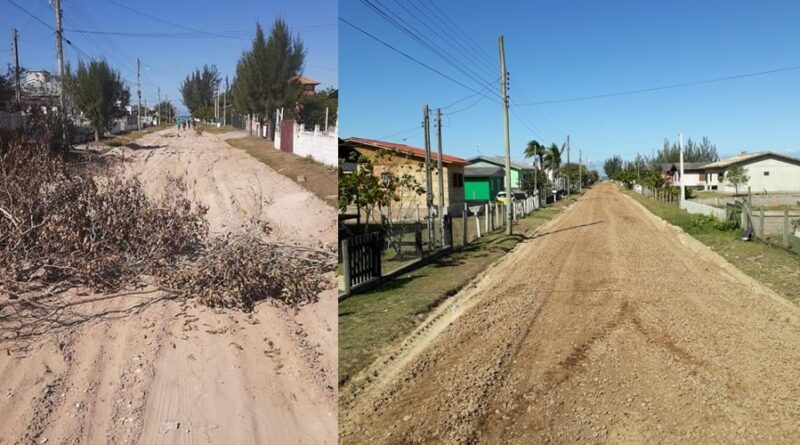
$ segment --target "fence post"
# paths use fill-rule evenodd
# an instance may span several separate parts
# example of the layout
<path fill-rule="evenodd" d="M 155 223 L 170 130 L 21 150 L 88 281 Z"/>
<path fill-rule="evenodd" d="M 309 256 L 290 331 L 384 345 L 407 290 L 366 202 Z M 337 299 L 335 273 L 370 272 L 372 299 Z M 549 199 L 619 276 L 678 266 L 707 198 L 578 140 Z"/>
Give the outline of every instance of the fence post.
<path fill-rule="evenodd" d="M 382 267 L 381 260 L 383 244 L 383 237 L 381 232 L 378 232 L 373 235 L 373 238 L 371 243 L 372 251 L 372 269 L 374 278 L 380 278 L 382 275 Z"/>
<path fill-rule="evenodd" d="M 764 224 L 765 220 L 764 209 L 762 206 L 760 209 L 760 222 L 759 233 L 759 237 L 763 239 L 764 237 Z"/>
<path fill-rule="evenodd" d="M 344 239 L 341 243 L 344 271 L 344 292 L 348 294 L 351 290 L 352 286 L 351 265 L 350 262 L 349 241 L 348 239 Z"/>
<path fill-rule="evenodd" d="M 486 202 L 485 207 L 485 232 L 487 233 L 493 230 L 493 226 L 492 228 L 490 224 L 491 223 L 490 219 L 490 204 Z"/>
<path fill-rule="evenodd" d="M 789 240 L 789 230 L 788 213 L 788 209 L 784 209 L 783 226 L 783 243 L 784 247 L 788 249 L 790 247 Z"/>
<path fill-rule="evenodd" d="M 422 234 L 421 225 L 418 221 L 415 228 L 415 243 L 416 257 L 420 259 L 423 257 Z"/>
<path fill-rule="evenodd" d="M 468 237 L 467 236 L 467 231 L 468 225 L 467 227 L 469 213 L 467 204 L 465 201 L 464 205 L 463 222 L 462 242 L 462 246 L 466 246 Z"/>
<path fill-rule="evenodd" d="M 480 218 L 476 213 L 476 220 L 477 238 L 479 239 L 481 236 L 480 222 Z"/>

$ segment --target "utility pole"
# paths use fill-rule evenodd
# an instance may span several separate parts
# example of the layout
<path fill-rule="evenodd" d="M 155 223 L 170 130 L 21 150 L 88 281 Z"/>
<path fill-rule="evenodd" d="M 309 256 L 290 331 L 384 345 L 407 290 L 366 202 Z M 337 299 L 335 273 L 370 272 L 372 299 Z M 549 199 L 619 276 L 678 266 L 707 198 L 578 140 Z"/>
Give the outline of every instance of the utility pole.
<path fill-rule="evenodd" d="M 167 121 L 170 122 L 171 122 L 172 118 L 171 114 L 172 110 L 171 104 L 169 101 L 168 95 L 165 95 L 165 102 L 166 102 L 168 106 L 167 113 Z"/>
<path fill-rule="evenodd" d="M 140 60 L 137 56 L 137 93 L 138 97 L 137 116 L 137 130 L 141 130 L 142 126 L 141 119 L 141 93 L 140 70 Z"/>
<path fill-rule="evenodd" d="M 680 198 L 679 205 L 680 203 L 680 208 L 684 208 L 685 191 L 684 170 L 683 150 L 682 133 L 679 133 L 679 139 L 680 173 Z"/>
<path fill-rule="evenodd" d="M 507 84 L 507 73 L 505 60 L 504 43 L 503 37 L 501 34 L 498 39 L 498 44 L 500 63 L 502 107 L 503 111 L 504 132 L 505 152 L 505 167 L 506 185 L 505 189 L 506 197 L 506 217 L 507 221 L 506 234 L 511 235 L 513 231 L 512 230 L 513 206 L 512 202 L 511 181 L 510 144 L 508 107 Z"/>
<path fill-rule="evenodd" d="M 15 27 L 12 31 L 12 35 L 14 51 L 15 63 L 14 77 L 15 81 L 16 99 L 19 108 L 21 104 L 21 90 L 20 83 L 19 62 L 18 45 L 18 41 L 19 33 Z"/>
<path fill-rule="evenodd" d="M 579 149 L 579 160 L 578 164 L 579 180 L 579 191 L 582 191 L 582 150 Z"/>
<path fill-rule="evenodd" d="M 226 126 L 227 122 L 226 118 L 227 114 L 227 94 L 229 87 L 228 81 L 228 77 L 227 75 L 225 80 L 226 82 L 225 90 L 223 94 L 223 126 Z"/>
<path fill-rule="evenodd" d="M 430 133 L 429 108 L 426 103 L 423 110 L 423 122 L 425 146 L 425 160 L 426 194 L 426 204 L 428 213 L 427 224 L 429 246 L 432 246 L 433 238 L 434 234 L 432 218 L 433 199 L 432 194 L 432 189 L 431 160 Z"/>
<path fill-rule="evenodd" d="M 570 162 L 570 138 L 568 134 L 566 143 L 567 149 L 567 163 L 569 166 Z M 571 191 L 569 175 L 568 174 L 566 178 L 567 184 L 567 195 L 571 194 Z M 580 168 L 579 166 L 579 170 L 580 172 Z"/>
<path fill-rule="evenodd" d="M 162 104 L 161 99 L 160 88 L 159 86 L 157 90 L 158 92 L 158 124 L 159 126 L 162 122 Z"/>
<path fill-rule="evenodd" d="M 57 66 L 60 89 L 59 92 L 60 112 L 66 113 L 65 98 L 65 87 L 64 77 L 65 73 L 62 42 L 63 37 L 62 20 L 61 0 L 54 0 L 55 16 L 55 22 L 56 28 L 55 32 L 56 38 Z"/>
<path fill-rule="evenodd" d="M 436 114 L 437 137 L 438 145 L 438 158 L 437 162 L 438 172 L 438 188 L 439 192 L 438 197 L 439 213 L 441 224 L 441 234 L 442 246 L 444 246 L 445 234 L 444 220 L 443 218 L 445 213 L 444 204 L 444 185 L 443 162 L 442 137 L 441 114 L 441 109 L 437 107 Z"/>

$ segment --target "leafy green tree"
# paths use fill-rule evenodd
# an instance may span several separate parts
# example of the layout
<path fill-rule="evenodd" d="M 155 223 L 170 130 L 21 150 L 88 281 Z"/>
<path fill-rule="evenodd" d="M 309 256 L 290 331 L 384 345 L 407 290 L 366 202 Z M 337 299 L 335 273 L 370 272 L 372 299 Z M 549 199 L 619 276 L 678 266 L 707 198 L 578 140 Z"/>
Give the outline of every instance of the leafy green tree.
<path fill-rule="evenodd" d="M 187 76 L 181 84 L 180 89 L 182 100 L 192 116 L 197 118 L 206 119 L 210 118 L 206 112 L 208 107 L 213 108 L 214 96 L 220 84 L 221 80 L 220 76 L 215 66 L 204 65 L 202 70 L 197 69 L 192 73 Z M 203 117 L 196 115 L 197 111 L 201 111 Z M 210 116 L 213 117 L 213 110 Z"/>
<path fill-rule="evenodd" d="M 67 69 L 66 78 L 66 89 L 73 99 L 75 106 L 82 111 L 85 117 L 90 121 L 95 133 L 95 141 L 99 141 L 100 137 L 110 126 L 113 118 L 125 116 L 125 107 L 129 104 L 130 94 L 123 82 L 119 72 L 111 68 L 105 60 L 95 61 L 88 63 L 80 62 L 76 72 L 73 76 Z"/>
<path fill-rule="evenodd" d="M 299 101 L 300 105 L 299 116 L 295 117 L 307 128 L 312 128 L 317 124 L 320 128 L 324 128 L 325 122 L 326 108 L 328 111 L 328 126 L 336 125 L 338 105 L 338 89 L 331 88 L 320 92 L 314 95 L 302 95 Z"/>
<path fill-rule="evenodd" d="M 623 162 L 621 156 L 616 155 L 605 160 L 603 165 L 605 174 L 609 179 L 616 180 L 618 175 L 623 169 Z"/>
<path fill-rule="evenodd" d="M 302 93 L 302 86 L 297 79 L 302 73 L 306 52 L 300 36 L 292 37 L 288 26 L 283 19 L 279 18 L 274 21 L 268 40 L 266 39 L 260 24 L 256 25 L 256 32 L 251 49 L 244 53 L 237 64 L 236 75 L 232 89 L 234 104 L 238 111 L 253 116 L 262 124 L 269 121 L 278 108 L 294 108 Z"/>
<path fill-rule="evenodd" d="M 750 178 L 748 174 L 746 169 L 741 166 L 737 165 L 730 168 L 725 174 L 725 178 L 728 183 L 735 188 L 735 195 L 739 195 L 738 194 L 739 187 L 747 184 Z"/>

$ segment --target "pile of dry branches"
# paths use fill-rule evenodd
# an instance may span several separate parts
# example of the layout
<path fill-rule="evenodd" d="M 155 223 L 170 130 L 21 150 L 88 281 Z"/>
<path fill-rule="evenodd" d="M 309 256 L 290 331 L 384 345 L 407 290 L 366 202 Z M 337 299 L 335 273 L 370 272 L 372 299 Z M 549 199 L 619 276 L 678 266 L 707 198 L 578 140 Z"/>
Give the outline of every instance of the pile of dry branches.
<path fill-rule="evenodd" d="M 172 177 L 160 197 L 148 197 L 137 178 L 122 179 L 110 165 L 99 166 L 92 162 L 72 162 L 55 153 L 45 143 L 17 140 L 0 146 L 0 296 L 27 299 L 45 287 L 63 289 L 73 286 L 86 286 L 98 291 L 114 292 L 149 277 L 158 285 L 211 306 L 251 309 L 256 301 L 272 298 L 290 305 L 298 305 L 314 300 L 325 280 L 323 273 L 333 270 L 332 252 L 304 251 L 291 247 L 266 243 L 246 235 L 209 238 L 204 208 L 188 199 L 184 182 Z"/>

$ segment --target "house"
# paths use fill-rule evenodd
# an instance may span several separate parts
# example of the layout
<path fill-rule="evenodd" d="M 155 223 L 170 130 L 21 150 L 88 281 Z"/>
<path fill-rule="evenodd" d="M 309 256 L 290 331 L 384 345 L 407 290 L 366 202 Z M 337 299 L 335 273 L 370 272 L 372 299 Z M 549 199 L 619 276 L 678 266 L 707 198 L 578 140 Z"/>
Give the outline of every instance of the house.
<path fill-rule="evenodd" d="M 408 174 L 414 177 L 424 188 L 426 183 L 425 168 L 425 150 L 403 144 L 355 137 L 351 137 L 344 141 L 347 146 L 368 158 L 373 159 L 375 165 L 374 174 L 381 175 L 385 172 L 390 172 L 396 176 L 403 174 Z M 443 173 L 443 194 L 445 206 L 464 204 L 464 168 L 467 164 L 467 160 L 454 156 L 443 154 L 442 159 Z M 413 209 L 413 214 L 408 213 L 399 216 L 404 219 L 414 219 L 418 208 L 422 216 L 426 215 L 426 194 L 419 195 L 408 192 L 396 206 L 402 206 L 406 209 Z M 431 188 L 434 206 L 438 206 L 438 173 L 437 169 L 438 154 L 433 150 L 431 154 L 432 174 L 432 181 Z"/>
<path fill-rule="evenodd" d="M 467 166 L 464 171 L 464 195 L 465 201 L 469 203 L 494 201 L 498 193 L 503 190 L 504 176 L 504 169 L 500 167 L 481 167 Z"/>
<path fill-rule="evenodd" d="M 709 182 L 704 167 L 707 163 L 703 162 L 684 162 L 685 186 L 700 186 L 707 187 Z M 665 180 L 668 185 L 680 186 L 680 162 L 673 163 L 661 163 L 661 175 Z"/>
<path fill-rule="evenodd" d="M 529 176 L 533 177 L 535 170 L 533 166 L 511 160 L 511 186 L 512 190 L 521 190 L 524 182 Z M 469 159 L 469 164 L 468 168 L 495 167 L 499 167 L 504 170 L 505 168 L 505 158 L 498 156 L 477 156 Z M 503 175 L 503 180 L 502 187 L 505 188 L 505 175 Z"/>
<path fill-rule="evenodd" d="M 303 89 L 303 95 L 315 95 L 316 91 L 315 90 L 316 86 L 321 83 L 317 81 L 303 76 L 297 76 L 295 79 L 302 85 Z"/>
<path fill-rule="evenodd" d="M 800 159 L 793 157 L 769 151 L 761 151 L 750 153 L 744 152 L 735 156 L 707 164 L 703 167 L 709 179 L 710 187 L 725 192 L 734 192 L 735 188 L 725 180 L 725 173 L 732 167 L 741 165 L 747 172 L 749 179 L 745 187 L 749 186 L 753 192 L 800 192 Z"/>

